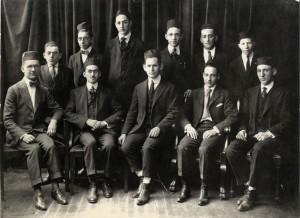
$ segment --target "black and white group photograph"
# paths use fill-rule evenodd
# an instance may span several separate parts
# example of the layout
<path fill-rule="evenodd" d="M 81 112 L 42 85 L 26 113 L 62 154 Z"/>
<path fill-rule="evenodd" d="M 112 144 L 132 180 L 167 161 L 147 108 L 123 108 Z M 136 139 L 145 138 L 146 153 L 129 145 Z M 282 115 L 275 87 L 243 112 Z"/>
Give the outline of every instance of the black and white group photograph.
<path fill-rule="evenodd" d="M 217 217 L 232 218 L 292 218 L 300 217 L 299 186 L 299 59 L 299 0 L 1 0 L 0 117 L 0 218 L 145 218 L 213 218 Z"/>

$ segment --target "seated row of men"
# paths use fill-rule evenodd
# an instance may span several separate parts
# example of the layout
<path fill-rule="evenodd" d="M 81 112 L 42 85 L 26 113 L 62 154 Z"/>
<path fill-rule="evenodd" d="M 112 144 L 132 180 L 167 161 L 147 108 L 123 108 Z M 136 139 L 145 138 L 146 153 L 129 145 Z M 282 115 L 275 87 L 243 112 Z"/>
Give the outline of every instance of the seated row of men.
<path fill-rule="evenodd" d="M 149 201 L 150 197 L 149 185 L 153 176 L 155 158 L 157 154 L 165 144 L 160 142 L 168 135 L 168 131 L 174 123 L 181 124 L 186 134 L 180 142 L 178 148 L 178 174 L 182 180 L 182 189 L 177 201 L 184 202 L 190 195 L 191 164 L 198 152 L 200 160 L 199 165 L 201 184 L 199 200 L 198 204 L 202 206 L 208 204 L 208 181 L 213 161 L 223 148 L 224 142 L 224 128 L 238 123 L 239 128 L 235 140 L 228 146 L 226 153 L 228 160 L 231 165 L 238 185 L 246 185 L 246 194 L 239 202 L 238 210 L 243 211 L 251 209 L 255 203 L 257 193 L 256 189 L 262 169 L 269 163 L 273 153 L 281 149 L 281 142 L 284 138 L 284 133 L 291 121 L 288 92 L 274 83 L 274 77 L 277 72 L 271 57 L 262 57 L 257 59 L 257 74 L 260 84 L 247 90 L 245 94 L 239 117 L 235 100 L 229 92 L 219 86 L 220 77 L 219 66 L 213 60 L 206 62 L 202 75 L 204 86 L 191 92 L 185 104 L 180 103 L 181 99 L 175 85 L 168 81 L 160 75 L 163 66 L 160 53 L 154 50 L 148 50 L 144 55 L 144 61 L 143 68 L 147 75 L 147 79 L 136 86 L 133 92 L 130 106 L 124 123 L 122 127 L 121 122 L 125 114 L 121 104 L 115 99 L 115 94 L 98 82 L 101 77 L 101 67 L 96 59 L 87 59 L 84 64 L 83 75 L 86 80 L 86 84 L 72 90 L 64 110 L 64 115 L 75 127 L 74 141 L 80 142 L 84 149 L 84 161 L 90 185 L 87 201 L 93 203 L 97 202 L 98 196 L 96 181 L 96 150 L 99 145 L 105 153 L 104 168 L 106 177 L 102 185 L 104 197 L 112 197 L 113 193 L 109 183 L 113 161 L 118 142 L 121 146 L 121 150 L 127 160 L 130 167 L 140 179 L 140 185 L 132 197 L 137 198 L 136 205 L 144 205 Z M 52 186 L 51 196 L 60 204 L 67 204 L 66 198 L 59 188 L 58 183 L 62 175 L 58 155 L 52 138 L 57 131 L 58 123 L 63 115 L 63 110 L 45 87 L 37 83 L 40 73 L 39 57 L 37 52 L 30 51 L 23 53 L 21 69 L 25 77 L 19 82 L 9 88 L 6 97 L 3 116 L 5 126 L 8 131 L 6 138 L 7 142 L 16 145 L 18 149 L 26 151 L 27 161 L 30 180 L 35 191 L 34 200 L 35 207 L 42 210 L 47 209 L 41 190 L 41 162 L 44 156 L 46 161 Z M 251 149 L 252 159 L 249 176 L 244 165 L 244 156 Z M 51 116 L 49 123 L 45 124 L 46 116 Z M 120 137 L 118 130 L 121 126 L 122 128 Z"/>

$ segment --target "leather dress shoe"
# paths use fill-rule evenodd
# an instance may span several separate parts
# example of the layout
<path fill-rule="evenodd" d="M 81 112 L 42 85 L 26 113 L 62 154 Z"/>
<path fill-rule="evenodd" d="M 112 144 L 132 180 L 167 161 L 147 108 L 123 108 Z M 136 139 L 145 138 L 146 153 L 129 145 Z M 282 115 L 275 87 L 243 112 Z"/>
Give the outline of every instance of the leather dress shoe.
<path fill-rule="evenodd" d="M 57 203 L 62 205 L 66 205 L 68 204 L 67 200 L 65 196 L 61 191 L 62 190 L 58 189 L 55 191 L 51 191 L 51 196 Z"/>
<path fill-rule="evenodd" d="M 137 190 L 132 196 L 134 198 L 138 198 L 140 194 L 142 186 L 143 177 L 140 177 L 139 186 Z"/>
<path fill-rule="evenodd" d="M 198 203 L 199 206 L 203 206 L 207 204 L 209 202 L 208 197 L 208 195 L 207 186 L 201 186 L 200 195 Z"/>
<path fill-rule="evenodd" d="M 177 202 L 181 203 L 186 201 L 190 196 L 190 190 L 188 186 L 187 185 L 183 185 L 181 191 L 181 192 L 177 199 Z"/>
<path fill-rule="evenodd" d="M 149 201 L 150 197 L 149 184 L 142 183 L 141 187 L 141 191 L 139 196 L 137 200 L 137 205 L 141 206 L 142 205 L 146 204 Z"/>
<path fill-rule="evenodd" d="M 238 207 L 238 210 L 243 212 L 246 211 L 250 210 L 255 204 L 256 196 L 256 191 L 254 190 L 247 190 L 243 198 L 243 200 Z"/>
<path fill-rule="evenodd" d="M 113 195 L 113 193 L 109 183 L 107 181 L 103 181 L 102 185 L 102 189 L 104 197 L 107 198 L 111 198 Z"/>
<path fill-rule="evenodd" d="M 47 208 L 42 194 L 40 193 L 36 193 L 33 198 L 33 200 L 35 207 L 36 208 L 43 211 L 47 210 Z"/>
<path fill-rule="evenodd" d="M 89 189 L 89 193 L 88 194 L 87 199 L 89 203 L 96 203 L 98 199 L 97 190 L 97 188 L 95 184 L 91 184 Z"/>

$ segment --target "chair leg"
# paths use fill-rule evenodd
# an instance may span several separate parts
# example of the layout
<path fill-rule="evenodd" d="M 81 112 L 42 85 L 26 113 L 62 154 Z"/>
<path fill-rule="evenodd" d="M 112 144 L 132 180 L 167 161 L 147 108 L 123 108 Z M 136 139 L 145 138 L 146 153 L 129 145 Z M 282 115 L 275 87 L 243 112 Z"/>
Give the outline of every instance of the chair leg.
<path fill-rule="evenodd" d="M 71 195 L 74 195 L 74 184 L 75 180 L 74 182 L 75 178 L 74 180 L 75 172 L 75 158 L 74 154 L 71 153 L 70 156 L 70 189 Z"/>
<path fill-rule="evenodd" d="M 127 193 L 128 191 L 128 185 L 129 177 L 129 173 L 130 169 L 129 171 L 128 162 L 127 164 L 126 160 L 124 160 L 123 169 L 123 176 L 124 188 L 124 192 Z"/>
<path fill-rule="evenodd" d="M 70 175 L 70 164 L 69 155 L 67 155 L 69 154 L 65 155 L 65 164 L 64 162 L 65 166 L 65 190 L 66 192 L 70 192 L 70 177 L 69 179 Z"/>
<path fill-rule="evenodd" d="M 233 174 L 234 173 L 230 173 L 230 196 L 231 198 L 235 197 L 235 193 L 234 188 L 235 178 Z"/>
<path fill-rule="evenodd" d="M 280 186 L 280 166 L 279 166 L 277 167 L 276 168 L 276 180 L 275 195 L 275 200 L 278 204 L 280 201 L 280 196 L 279 192 Z"/>
<path fill-rule="evenodd" d="M 225 152 L 221 152 L 220 155 L 220 162 L 221 160 L 220 169 L 221 176 L 220 187 L 220 195 L 219 193 L 220 200 L 226 200 L 227 198 L 227 194 L 225 185 L 227 169 L 226 164 L 226 159 Z"/>

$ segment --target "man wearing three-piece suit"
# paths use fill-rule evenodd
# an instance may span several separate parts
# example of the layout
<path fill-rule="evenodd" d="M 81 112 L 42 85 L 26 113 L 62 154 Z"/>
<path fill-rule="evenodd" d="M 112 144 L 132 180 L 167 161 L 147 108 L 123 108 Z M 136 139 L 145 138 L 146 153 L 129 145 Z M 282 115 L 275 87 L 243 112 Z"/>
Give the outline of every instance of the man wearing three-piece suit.
<path fill-rule="evenodd" d="M 131 33 L 131 28 L 132 22 L 130 13 L 126 10 L 120 10 L 116 12 L 115 21 L 115 25 L 118 31 L 118 36 L 110 40 L 106 44 L 103 62 L 104 68 L 103 70 L 105 75 L 103 79 L 105 83 L 114 93 L 117 99 L 121 104 L 126 114 L 129 108 L 132 95 L 135 86 L 146 78 L 143 72 L 142 67 L 143 63 L 144 43 L 138 38 Z"/>
<path fill-rule="evenodd" d="M 96 156 L 98 144 L 100 144 L 101 150 L 104 151 L 104 168 L 105 178 L 102 184 L 102 186 L 104 197 L 109 198 L 113 195 L 109 182 L 112 171 L 113 161 L 115 159 L 117 144 L 116 136 L 118 135 L 117 127 L 120 125 L 124 113 L 120 104 L 116 100 L 109 89 L 100 85 L 98 81 L 101 75 L 100 67 L 98 61 L 93 59 L 88 59 L 84 65 L 84 72 L 83 76 L 88 80 L 85 86 L 79 87 L 71 91 L 70 98 L 65 110 L 65 115 L 69 122 L 73 124 L 76 128 L 74 134 L 75 135 L 74 140 L 75 142 L 79 141 L 82 145 L 84 149 L 84 160 L 90 184 L 89 192 L 87 199 L 89 203 L 96 203 L 98 199 L 96 180 Z"/>
<path fill-rule="evenodd" d="M 220 77 L 217 66 L 212 60 L 205 65 L 203 75 L 204 87 L 192 91 L 192 92 L 181 112 L 181 124 L 185 131 L 186 135 L 180 142 L 177 149 L 178 161 L 178 174 L 182 180 L 182 187 L 181 192 L 176 201 L 180 203 L 186 201 L 190 196 L 190 186 L 189 182 L 193 174 L 193 164 L 196 160 L 199 156 L 199 166 L 201 183 L 200 194 L 198 205 L 202 206 L 208 204 L 208 181 L 214 160 L 218 157 L 223 147 L 225 140 L 224 128 L 230 126 L 237 122 L 237 112 L 236 105 L 228 91 L 220 87 L 217 83 Z"/>
<path fill-rule="evenodd" d="M 220 77 L 219 84 L 217 85 L 228 88 L 230 87 L 226 87 L 227 81 L 228 80 L 227 75 L 229 68 L 229 59 L 226 53 L 223 52 L 220 48 L 215 45 L 218 39 L 218 36 L 216 32 L 216 28 L 210 24 L 204 24 L 201 28 L 201 32 L 200 41 L 203 46 L 203 51 L 195 55 L 192 61 L 192 65 L 191 69 L 194 69 L 193 74 L 194 78 L 193 89 L 199 88 L 203 86 L 203 82 L 202 75 L 206 63 L 212 60 L 218 65 Z"/>
<path fill-rule="evenodd" d="M 170 127 L 176 122 L 179 111 L 178 108 L 177 92 L 175 89 L 174 85 L 166 81 L 159 75 L 162 67 L 160 57 L 160 53 L 155 50 L 150 50 L 144 53 L 144 69 L 148 76 L 148 79 L 136 86 L 132 98 L 131 105 L 122 130 L 122 134 L 119 138 L 119 142 L 122 146 L 121 148 L 123 153 L 128 161 L 131 168 L 137 175 L 140 179 L 140 184 L 138 190 L 132 197 L 137 198 L 137 205 L 142 205 L 147 203 L 150 197 L 149 186 L 153 175 L 155 160 L 156 156 L 164 145 L 162 141 L 167 134 Z"/>
<path fill-rule="evenodd" d="M 252 208 L 256 201 L 257 191 L 256 189 L 259 183 L 261 175 L 266 168 L 271 163 L 274 152 L 280 152 L 289 148 L 283 146 L 285 138 L 285 134 L 289 127 L 291 122 L 290 104 L 289 100 L 290 96 L 287 90 L 278 86 L 274 81 L 274 77 L 277 72 L 271 57 L 262 57 L 257 59 L 257 75 L 260 81 L 260 85 L 251 88 L 246 91 L 241 109 L 241 118 L 239 130 L 234 141 L 230 143 L 226 150 L 226 155 L 234 173 L 238 185 L 246 185 L 245 196 L 238 201 L 238 211 L 246 211 Z M 248 163 L 245 157 L 250 150 L 252 159 L 250 165 L 250 172 L 248 175 Z"/>
<path fill-rule="evenodd" d="M 256 69 L 256 62 L 257 56 L 254 51 L 255 43 L 252 35 L 248 32 L 244 31 L 239 33 L 239 43 L 238 45 L 241 50 L 241 55 L 233 60 L 230 64 L 230 69 L 228 73 L 228 82 L 227 86 L 234 96 L 236 100 L 242 101 L 245 91 L 249 88 L 259 84 L 259 80 L 257 76 Z"/>
<path fill-rule="evenodd" d="M 35 207 L 40 210 L 47 210 L 41 189 L 42 178 L 41 174 L 42 162 L 45 161 L 47 165 L 49 176 L 52 186 L 51 196 L 59 204 L 68 204 L 64 195 L 60 190 L 58 184 L 62 176 L 58 153 L 52 137 L 56 134 L 57 122 L 62 119 L 63 111 L 46 88 L 42 86 L 38 83 L 38 76 L 40 69 L 38 53 L 34 51 L 28 51 L 23 53 L 22 58 L 22 65 L 21 69 L 24 74 L 24 78 L 19 82 L 9 88 L 6 96 L 3 114 L 4 124 L 7 130 L 6 137 L 6 141 L 9 145 L 14 146 L 20 150 L 25 151 L 27 158 L 27 164 L 30 180 L 35 193 L 33 199 Z M 47 116 L 52 117 L 48 126 L 44 121 Z"/>
<path fill-rule="evenodd" d="M 90 24 L 86 22 L 82 23 L 78 24 L 77 29 L 78 32 L 77 36 L 77 40 L 80 47 L 80 51 L 79 51 L 71 56 L 70 55 L 68 66 L 73 72 L 74 76 L 74 83 L 75 87 L 79 87 L 84 85 L 86 84 L 86 80 L 83 75 L 83 65 L 87 59 L 93 59 L 98 61 L 100 66 L 102 59 L 102 55 L 98 53 L 97 52 L 92 46 L 93 40 L 93 35 L 92 28 Z"/>

